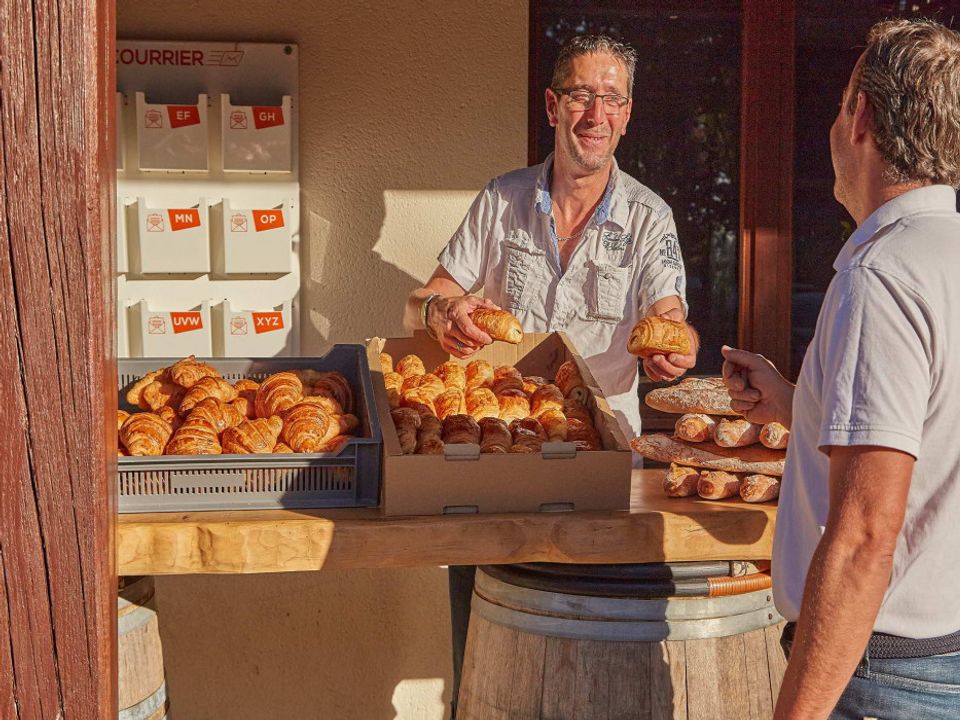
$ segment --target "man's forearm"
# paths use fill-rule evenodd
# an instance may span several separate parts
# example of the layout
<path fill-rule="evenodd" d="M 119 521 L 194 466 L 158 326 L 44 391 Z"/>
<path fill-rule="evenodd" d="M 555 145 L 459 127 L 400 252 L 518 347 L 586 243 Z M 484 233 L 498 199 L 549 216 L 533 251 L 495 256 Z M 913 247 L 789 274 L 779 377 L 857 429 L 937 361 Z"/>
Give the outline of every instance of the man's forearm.
<path fill-rule="evenodd" d="M 824 536 L 813 556 L 807 577 L 802 610 L 793 647 L 777 705 L 775 720 L 815 720 L 828 717 L 853 674 L 866 646 L 889 581 L 892 565 L 892 553 L 878 552 L 874 544 L 864 537 L 850 542 L 840 531 L 836 534 Z"/>
<path fill-rule="evenodd" d="M 405 305 L 403 323 L 405 329 L 410 331 L 424 329 L 424 325 L 420 314 L 423 301 L 436 291 L 426 287 L 415 289 L 409 296 Z"/>

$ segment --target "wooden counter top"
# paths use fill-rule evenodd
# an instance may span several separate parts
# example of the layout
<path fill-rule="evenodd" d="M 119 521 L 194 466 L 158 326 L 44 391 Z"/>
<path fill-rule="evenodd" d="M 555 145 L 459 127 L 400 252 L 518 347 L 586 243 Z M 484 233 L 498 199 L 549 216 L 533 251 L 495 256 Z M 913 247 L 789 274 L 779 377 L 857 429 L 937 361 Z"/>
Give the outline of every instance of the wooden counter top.
<path fill-rule="evenodd" d="M 666 498 L 661 491 L 662 470 L 634 471 L 631 511 L 385 517 L 376 509 L 264 510 L 134 514 L 120 514 L 116 530 L 119 575 L 288 572 L 324 569 L 402 567 L 456 564 L 491 564 L 525 562 L 608 563 L 739 559 L 744 560 L 769 559 L 771 552 L 776 504 L 749 505 L 738 500 L 722 501 Z"/>

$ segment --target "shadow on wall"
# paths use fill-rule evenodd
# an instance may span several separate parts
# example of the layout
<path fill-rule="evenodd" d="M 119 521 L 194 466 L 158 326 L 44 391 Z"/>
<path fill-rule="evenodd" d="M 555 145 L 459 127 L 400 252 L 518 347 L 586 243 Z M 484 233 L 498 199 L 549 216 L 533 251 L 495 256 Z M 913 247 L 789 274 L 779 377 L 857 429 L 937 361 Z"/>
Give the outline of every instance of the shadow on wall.
<path fill-rule="evenodd" d="M 415 570 L 366 570 L 202 577 L 174 576 L 156 578 L 159 622 L 163 649 L 171 718 L 178 720 L 261 720 L 268 718 L 343 720 L 423 720 L 444 718 L 450 691 L 449 626 L 445 568 Z"/>

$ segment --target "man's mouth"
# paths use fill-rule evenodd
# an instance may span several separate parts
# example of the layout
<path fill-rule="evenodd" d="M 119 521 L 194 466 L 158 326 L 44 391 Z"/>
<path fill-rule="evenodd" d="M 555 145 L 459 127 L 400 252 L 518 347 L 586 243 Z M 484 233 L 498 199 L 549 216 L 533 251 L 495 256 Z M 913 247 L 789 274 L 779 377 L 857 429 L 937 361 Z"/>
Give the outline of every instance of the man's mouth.
<path fill-rule="evenodd" d="M 603 143 L 610 137 L 607 135 L 594 135 L 578 134 L 577 136 L 580 140 L 586 144 L 591 145 L 598 145 Z"/>

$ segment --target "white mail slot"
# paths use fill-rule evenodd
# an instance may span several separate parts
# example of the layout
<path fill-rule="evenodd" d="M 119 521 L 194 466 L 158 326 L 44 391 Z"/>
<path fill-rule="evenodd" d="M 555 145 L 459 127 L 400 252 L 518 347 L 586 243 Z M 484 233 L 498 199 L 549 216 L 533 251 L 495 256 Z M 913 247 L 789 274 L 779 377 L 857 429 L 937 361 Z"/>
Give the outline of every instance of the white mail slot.
<path fill-rule="evenodd" d="M 200 198 L 197 202 L 173 207 L 151 207 L 142 196 L 128 211 L 128 220 L 136 229 L 136 242 L 131 246 L 134 271 L 143 274 L 159 273 L 186 274 L 198 274 L 210 272 L 210 256 L 208 206 L 205 198 Z"/>
<path fill-rule="evenodd" d="M 136 118 L 138 157 L 138 166 L 141 170 L 188 171 L 208 171 L 208 141 L 207 96 L 201 93 L 196 104 L 153 104 L 146 101 L 144 93 L 136 92 Z"/>
<path fill-rule="evenodd" d="M 230 172 L 290 172 L 292 168 L 292 104 L 290 96 L 284 96 L 280 106 L 240 106 L 230 104 L 230 95 L 224 94 L 221 98 L 221 127 L 223 170 Z"/>
<path fill-rule="evenodd" d="M 137 317 L 137 334 L 130 333 L 131 356 L 156 357 L 181 357 L 193 354 L 198 356 L 209 357 L 212 353 L 212 339 L 209 302 L 203 302 L 198 305 L 181 309 L 158 309 L 145 300 L 141 300 L 132 310 Z"/>
<path fill-rule="evenodd" d="M 120 274 L 128 273 L 129 268 L 126 222 L 126 211 L 125 198 L 119 195 L 116 199 L 116 272 Z"/>
<path fill-rule="evenodd" d="M 274 307 L 257 310 L 241 309 L 232 305 L 229 300 L 224 300 L 219 309 L 220 316 L 218 324 L 220 332 L 215 339 L 214 351 L 217 356 L 232 357 L 256 357 L 285 356 L 290 354 L 291 328 L 291 306 L 289 301 Z"/>
<path fill-rule="evenodd" d="M 292 244 L 291 227 L 293 216 L 293 208 L 289 200 L 275 207 L 251 208 L 235 208 L 228 199 L 224 198 L 222 205 L 222 242 L 223 271 L 229 274 L 248 273 L 265 274 L 288 273 L 292 271 Z"/>

